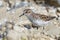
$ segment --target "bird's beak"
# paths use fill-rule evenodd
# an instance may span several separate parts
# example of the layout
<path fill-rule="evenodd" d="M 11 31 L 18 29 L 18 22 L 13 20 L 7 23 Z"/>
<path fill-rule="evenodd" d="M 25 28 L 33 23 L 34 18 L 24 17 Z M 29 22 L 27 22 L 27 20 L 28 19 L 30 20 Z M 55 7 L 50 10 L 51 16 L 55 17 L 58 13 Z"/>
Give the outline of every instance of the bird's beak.
<path fill-rule="evenodd" d="M 19 16 L 20 17 L 24 15 L 24 14 L 24 13 Z"/>

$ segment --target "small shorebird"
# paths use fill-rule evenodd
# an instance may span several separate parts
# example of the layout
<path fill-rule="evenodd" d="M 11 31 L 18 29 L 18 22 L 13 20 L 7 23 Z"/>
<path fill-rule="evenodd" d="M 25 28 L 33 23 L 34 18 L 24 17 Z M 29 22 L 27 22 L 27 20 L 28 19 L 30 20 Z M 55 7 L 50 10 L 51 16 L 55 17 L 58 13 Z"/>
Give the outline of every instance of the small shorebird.
<path fill-rule="evenodd" d="M 51 20 L 57 17 L 53 16 L 48 16 L 40 14 L 35 13 L 30 9 L 26 9 L 22 12 L 24 13 L 18 17 L 20 17 L 24 15 L 27 16 L 28 19 L 32 22 L 33 26 L 37 27 L 37 28 L 41 26 L 43 26 L 49 23 L 50 21 Z M 43 28 L 44 30 L 44 27 Z"/>

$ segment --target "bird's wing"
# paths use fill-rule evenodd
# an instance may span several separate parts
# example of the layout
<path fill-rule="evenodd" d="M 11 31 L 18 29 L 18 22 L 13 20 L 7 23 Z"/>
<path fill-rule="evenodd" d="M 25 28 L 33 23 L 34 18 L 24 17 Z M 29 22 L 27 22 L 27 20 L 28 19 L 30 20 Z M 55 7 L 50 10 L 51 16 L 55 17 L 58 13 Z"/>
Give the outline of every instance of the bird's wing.
<path fill-rule="evenodd" d="M 53 19 L 57 17 L 53 16 L 50 16 L 39 14 L 33 14 L 33 18 L 34 16 L 37 20 L 38 19 L 40 18 L 41 20 L 48 21 Z"/>

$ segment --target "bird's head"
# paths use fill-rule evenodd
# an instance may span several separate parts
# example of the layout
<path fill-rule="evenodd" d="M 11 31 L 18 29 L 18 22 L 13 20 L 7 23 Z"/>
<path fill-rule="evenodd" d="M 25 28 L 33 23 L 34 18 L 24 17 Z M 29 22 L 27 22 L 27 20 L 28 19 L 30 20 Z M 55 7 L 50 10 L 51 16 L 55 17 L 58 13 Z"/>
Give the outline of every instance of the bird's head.
<path fill-rule="evenodd" d="M 19 17 L 23 16 L 24 15 L 29 15 L 34 12 L 30 9 L 25 9 L 21 15 Z"/>

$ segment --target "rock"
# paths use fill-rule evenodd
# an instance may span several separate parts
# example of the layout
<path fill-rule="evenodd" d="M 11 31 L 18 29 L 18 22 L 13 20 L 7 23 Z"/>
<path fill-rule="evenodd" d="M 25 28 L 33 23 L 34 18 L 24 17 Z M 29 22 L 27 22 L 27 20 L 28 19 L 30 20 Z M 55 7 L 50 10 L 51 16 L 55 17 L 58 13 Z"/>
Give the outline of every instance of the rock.
<path fill-rule="evenodd" d="M 48 11 L 50 12 L 48 12 L 50 16 L 56 16 L 57 17 L 56 13 L 57 9 L 53 7 L 49 7 Z"/>
<path fill-rule="evenodd" d="M 27 36 L 23 36 L 22 35 L 21 40 L 28 40 Z"/>
<path fill-rule="evenodd" d="M 47 34 L 48 35 L 49 35 L 53 38 L 55 38 L 55 36 L 58 37 L 58 36 L 60 33 L 60 32 L 56 32 L 59 31 L 60 31 L 60 28 L 56 27 L 50 29 L 46 32 Z M 52 32 L 52 30 L 53 30 L 53 31 Z"/>
<path fill-rule="evenodd" d="M 43 30 L 42 26 L 41 28 L 40 26 L 38 30 L 34 28 L 31 27 L 31 28 L 28 27 L 33 25 L 32 24 L 28 19 L 26 16 L 19 17 L 23 12 L 23 10 L 28 9 L 32 9 L 33 12 L 40 14 L 42 14 L 50 16 L 57 16 L 56 13 L 57 9 L 60 11 L 60 10 L 59 6 L 56 10 L 56 8 L 49 6 L 45 7 L 47 6 L 39 5 L 37 5 L 32 2 L 29 3 L 29 4 L 28 6 L 28 2 L 29 1 L 25 0 L 25 2 L 22 2 L 19 0 L 14 1 L 16 0 L 9 0 L 12 5 L 10 6 L 14 7 L 12 6 L 16 6 L 16 8 L 14 8 L 10 11 L 7 12 L 6 8 L 8 7 L 7 6 L 4 2 L 4 7 L 0 9 L 0 29 L 3 29 L 1 30 L 0 30 L 1 32 L 0 33 L 3 33 L 1 34 L 5 33 L 6 30 L 5 26 L 6 27 L 7 26 L 8 27 L 7 32 L 8 30 L 7 39 L 10 40 L 54 40 L 58 39 L 59 40 L 60 32 L 60 18 L 59 16 L 58 20 L 54 19 L 50 21 L 51 22 L 47 24 L 43 27 L 46 29 Z M 10 23 L 5 23 L 8 22 L 14 23 L 13 27 Z M 47 12 L 46 8 L 49 8 Z M 60 15 L 59 11 L 58 13 L 57 11 L 58 15 Z M 9 8 L 7 9 L 9 10 L 11 9 Z M 14 27 L 13 28 L 13 29 L 10 28 Z M 31 0 L 31 1 L 32 1 L 33 0 Z M 16 3 L 16 4 L 15 5 L 15 3 Z M 20 7 L 21 7 L 21 8 L 20 9 Z M 2 26 L 1 27 L 1 25 L 2 25 Z M 24 26 L 25 26 L 25 27 L 24 28 Z M 44 33 L 43 34 L 43 32 L 44 32 Z M 6 35 L 7 34 L 5 34 L 5 35 Z"/>
<path fill-rule="evenodd" d="M 12 30 L 11 29 L 8 33 L 7 37 L 9 37 L 6 39 L 11 40 L 18 40 L 19 34 L 19 32 Z M 12 36 L 11 37 L 11 35 L 12 35 Z"/>
<path fill-rule="evenodd" d="M 41 6 L 38 8 L 35 9 L 39 11 L 35 11 L 40 14 L 48 15 L 48 13 L 46 9 L 46 8 L 47 7 Z"/>

